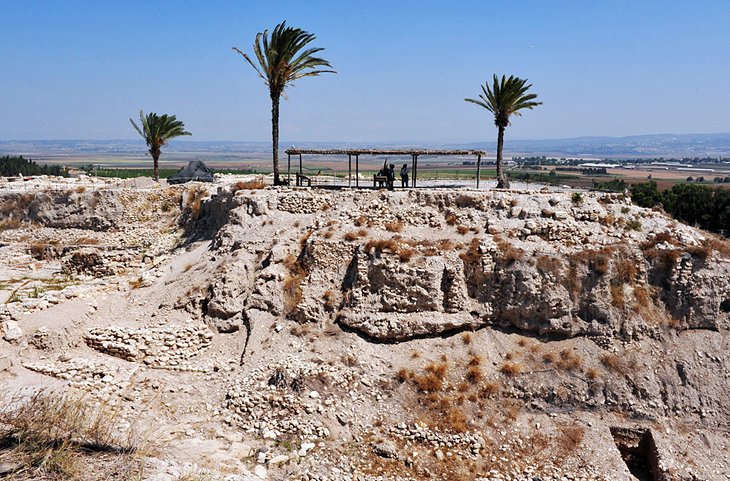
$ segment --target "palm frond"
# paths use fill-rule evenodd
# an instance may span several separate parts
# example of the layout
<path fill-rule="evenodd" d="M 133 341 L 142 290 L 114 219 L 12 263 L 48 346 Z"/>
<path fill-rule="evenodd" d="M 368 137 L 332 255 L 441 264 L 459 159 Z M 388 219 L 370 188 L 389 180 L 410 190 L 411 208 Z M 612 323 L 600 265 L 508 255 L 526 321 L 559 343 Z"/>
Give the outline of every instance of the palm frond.
<path fill-rule="evenodd" d="M 150 147 L 150 153 L 157 151 L 170 140 L 176 137 L 192 135 L 186 131 L 183 122 L 177 120 L 175 115 L 169 115 L 165 114 L 161 116 L 155 113 L 150 113 L 146 115 L 140 110 L 140 119 L 141 127 L 130 119 L 130 121 L 135 129 L 145 140 L 148 147 Z"/>
<path fill-rule="evenodd" d="M 491 86 L 488 82 L 481 86 L 482 94 L 478 95 L 481 100 L 469 99 L 464 100 L 478 105 L 490 111 L 494 116 L 496 126 L 506 127 L 510 123 L 509 119 L 511 115 L 521 116 L 521 110 L 527 109 L 531 110 L 543 102 L 534 101 L 538 95 L 531 93 L 527 93 L 533 84 L 527 84 L 527 80 L 512 75 L 508 77 L 503 74 L 501 78 L 494 74 L 492 79 Z"/>
<path fill-rule="evenodd" d="M 272 95 L 281 95 L 287 86 L 297 79 L 315 76 L 326 73 L 336 73 L 327 60 L 314 56 L 325 49 L 321 48 L 304 48 L 315 39 L 315 35 L 301 29 L 286 26 L 286 21 L 283 21 L 272 30 L 270 36 L 268 30 L 258 33 L 254 43 L 253 49 L 258 65 L 256 65 L 248 55 L 237 48 L 232 48 L 237 52 L 254 68 L 259 76 L 263 78 Z"/>

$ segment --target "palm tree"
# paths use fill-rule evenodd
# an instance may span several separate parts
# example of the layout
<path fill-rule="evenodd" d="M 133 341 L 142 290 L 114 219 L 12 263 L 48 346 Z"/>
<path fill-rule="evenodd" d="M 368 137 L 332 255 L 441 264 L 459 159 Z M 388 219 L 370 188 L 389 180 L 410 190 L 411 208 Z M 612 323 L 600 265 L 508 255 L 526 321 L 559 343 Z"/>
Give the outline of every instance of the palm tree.
<path fill-rule="evenodd" d="M 509 181 L 504 175 L 502 163 L 505 128 L 510 124 L 510 115 L 522 116 L 520 110 L 525 109 L 531 109 L 543 103 L 532 101 L 537 98 L 537 94 L 526 94 L 532 85 L 525 85 L 527 81 L 511 75 L 508 79 L 503 75 L 500 83 L 498 76 L 494 73 L 492 88 L 487 82 L 482 88 L 483 93 L 479 95 L 479 99 L 466 98 L 465 101 L 476 104 L 493 113 L 495 125 L 498 129 L 497 154 L 496 166 L 498 179 L 497 188 L 509 188 Z"/>
<path fill-rule="evenodd" d="M 311 48 L 301 51 L 305 46 L 315 39 L 315 35 L 298 28 L 286 27 L 285 21 L 275 27 L 269 40 L 268 30 L 257 34 L 253 48 L 257 60 L 259 65 L 257 66 L 246 53 L 235 47 L 233 49 L 244 57 L 247 62 L 254 68 L 268 87 L 271 100 L 274 184 L 279 186 L 280 180 L 278 153 L 279 131 L 279 108 L 280 98 L 286 87 L 298 78 L 318 76 L 323 73 L 337 73 L 333 70 L 322 70 L 317 67 L 331 67 L 329 62 L 313 55 L 325 49 L 321 48 Z"/>
<path fill-rule="evenodd" d="M 140 110 L 140 128 L 130 117 L 130 121 L 137 132 L 144 138 L 149 149 L 149 153 L 153 159 L 153 174 L 155 182 L 159 180 L 159 170 L 158 161 L 161 154 L 161 147 L 167 144 L 168 141 L 176 137 L 183 136 L 188 136 L 192 134 L 184 130 L 185 127 L 183 122 L 177 120 L 175 115 L 168 116 L 167 114 L 159 116 L 155 113 L 151 113 L 145 116 L 144 112 Z"/>

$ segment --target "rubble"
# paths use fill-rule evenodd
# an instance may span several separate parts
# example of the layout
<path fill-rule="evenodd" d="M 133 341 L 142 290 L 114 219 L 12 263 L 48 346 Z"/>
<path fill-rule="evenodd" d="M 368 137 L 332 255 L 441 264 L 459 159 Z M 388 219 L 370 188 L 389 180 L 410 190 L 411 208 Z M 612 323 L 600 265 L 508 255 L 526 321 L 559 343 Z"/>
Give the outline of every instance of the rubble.
<path fill-rule="evenodd" d="M 52 382 L 54 387 L 80 390 L 97 403 L 118 407 L 123 423 L 154 426 L 170 449 L 151 459 L 144 479 L 175 480 L 190 472 L 211 479 L 374 480 L 477 479 L 481 480 L 628 479 L 630 472 L 611 429 L 653 430 L 658 468 L 667 479 L 722 479 L 727 476 L 727 403 L 730 264 L 723 240 L 633 205 L 627 195 L 584 192 L 577 203 L 569 192 L 449 189 L 321 191 L 305 188 L 240 189 L 230 175 L 223 183 L 168 188 L 119 182 L 57 182 L 48 192 L 23 192 L 0 188 L 0 201 L 15 222 L 0 233 L 0 327 L 0 383 L 7 392 Z"/>

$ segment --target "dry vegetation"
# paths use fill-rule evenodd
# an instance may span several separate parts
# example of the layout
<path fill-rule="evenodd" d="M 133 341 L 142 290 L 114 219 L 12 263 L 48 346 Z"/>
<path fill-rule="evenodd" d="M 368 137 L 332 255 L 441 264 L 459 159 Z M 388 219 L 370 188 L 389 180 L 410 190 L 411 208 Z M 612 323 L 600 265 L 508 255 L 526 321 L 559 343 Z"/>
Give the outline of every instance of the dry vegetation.
<path fill-rule="evenodd" d="M 106 405 L 94 406 L 85 399 L 51 391 L 39 391 L 29 396 L 18 396 L 11 399 L 5 398 L 0 413 L 0 458 L 17 463 L 19 467 L 12 475 L 11 479 L 89 480 L 89 458 L 104 457 L 106 466 L 113 472 L 131 477 L 140 475 L 141 465 L 130 456 L 144 445 L 146 441 L 132 428 L 122 429 L 119 409 Z M 107 478 L 103 473 L 94 473 L 100 475 L 96 479 Z"/>
<path fill-rule="evenodd" d="M 394 220 L 396 221 L 387 222 L 383 225 L 387 231 L 399 233 L 403 230 L 404 226 L 403 222 L 399 220 Z"/>
<path fill-rule="evenodd" d="M 292 255 L 288 255 L 283 262 L 285 266 L 289 271 L 283 282 L 283 292 L 285 312 L 290 313 L 298 306 L 302 299 L 303 294 L 301 284 L 310 272 L 302 261 L 301 257 L 296 257 Z"/>
<path fill-rule="evenodd" d="M 473 264 L 477 263 L 481 261 L 483 255 L 480 248 L 481 242 L 480 238 L 475 237 L 471 241 L 468 246 L 466 251 L 460 254 L 460 258 L 467 264 Z"/>
<path fill-rule="evenodd" d="M 352 242 L 359 240 L 368 236 L 368 231 L 364 229 L 360 229 L 356 231 L 347 232 L 349 233 L 344 234 L 343 238 L 345 241 Z"/>
<path fill-rule="evenodd" d="M 231 192 L 234 193 L 240 190 L 255 190 L 267 188 L 267 184 L 263 180 L 263 178 L 258 178 L 253 180 L 247 181 L 241 181 L 237 182 L 231 186 Z"/>
<path fill-rule="evenodd" d="M 523 259 L 524 255 L 524 250 L 517 248 L 509 242 L 495 235 L 494 239 L 498 249 L 499 249 L 501 256 L 500 261 L 507 266 L 509 266 Z"/>
<path fill-rule="evenodd" d="M 186 210 L 189 216 L 193 220 L 198 220 L 201 214 L 202 200 L 209 195 L 205 188 L 195 187 L 187 191 L 186 204 Z"/>

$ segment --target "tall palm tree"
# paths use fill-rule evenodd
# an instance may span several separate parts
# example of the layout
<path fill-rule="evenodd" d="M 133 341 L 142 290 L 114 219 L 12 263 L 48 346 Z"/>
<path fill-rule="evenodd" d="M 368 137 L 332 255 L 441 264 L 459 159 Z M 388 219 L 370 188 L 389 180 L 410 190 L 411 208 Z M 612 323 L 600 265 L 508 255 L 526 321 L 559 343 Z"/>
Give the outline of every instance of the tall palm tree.
<path fill-rule="evenodd" d="M 168 116 L 167 114 L 159 116 L 155 113 L 151 113 L 145 116 L 144 112 L 140 110 L 140 128 L 130 117 L 130 122 L 138 133 L 144 138 L 149 149 L 149 153 L 153 159 L 153 174 L 155 182 L 159 180 L 159 168 L 158 161 L 161 154 L 161 147 L 167 144 L 168 141 L 176 137 L 183 136 L 188 136 L 192 134 L 186 131 L 183 122 L 177 120 L 175 115 Z"/>
<path fill-rule="evenodd" d="M 309 43 L 315 39 L 315 35 L 298 28 L 287 27 L 285 21 L 275 27 L 269 39 L 268 30 L 257 34 L 253 48 L 258 67 L 248 55 L 237 48 L 233 47 L 257 72 L 269 89 L 271 101 L 274 184 L 279 186 L 280 180 L 278 154 L 279 132 L 279 108 L 280 98 L 286 87 L 298 78 L 318 76 L 323 73 L 337 73 L 333 70 L 322 70 L 317 67 L 331 67 L 329 62 L 313 55 L 325 49 L 321 48 L 310 48 L 302 51 Z"/>
<path fill-rule="evenodd" d="M 493 113 L 495 125 L 498 129 L 497 154 L 496 166 L 498 179 L 497 188 L 509 188 L 509 181 L 504 175 L 502 161 L 503 155 L 504 133 L 505 129 L 510 123 L 510 115 L 521 116 L 521 109 L 531 109 L 543 103 L 534 101 L 538 95 L 525 93 L 532 87 L 531 83 L 526 86 L 527 80 L 512 76 L 508 78 L 503 75 L 500 83 L 498 76 L 494 73 L 492 88 L 487 82 L 482 88 L 483 93 L 479 95 L 479 99 L 466 98 L 465 101 L 473 103 L 482 107 Z"/>

